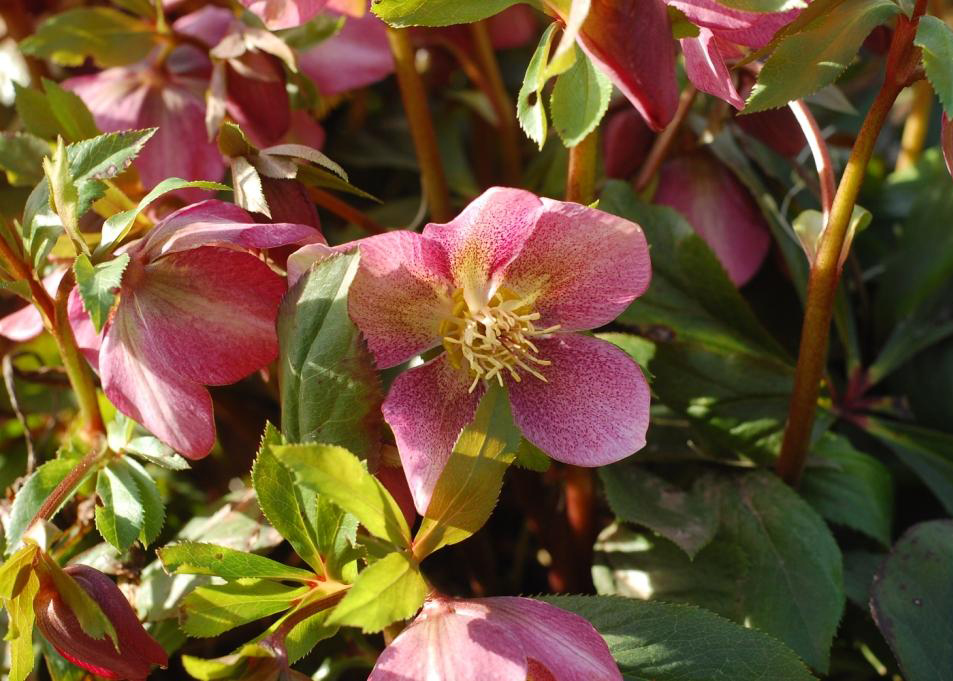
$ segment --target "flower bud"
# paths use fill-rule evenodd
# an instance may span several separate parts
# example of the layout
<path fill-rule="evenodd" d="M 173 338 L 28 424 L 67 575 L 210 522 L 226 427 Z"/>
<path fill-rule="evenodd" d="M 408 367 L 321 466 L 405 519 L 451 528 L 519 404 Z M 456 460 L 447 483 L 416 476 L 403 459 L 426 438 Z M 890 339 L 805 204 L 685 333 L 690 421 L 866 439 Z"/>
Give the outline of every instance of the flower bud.
<path fill-rule="evenodd" d="M 51 580 L 45 580 L 34 602 L 36 624 L 42 634 L 64 658 L 76 665 L 106 679 L 117 680 L 142 681 L 146 679 L 153 665 L 168 665 L 167 653 L 144 629 L 126 598 L 112 580 L 101 572 L 85 565 L 73 565 L 64 569 L 99 606 L 116 630 L 119 650 L 108 636 L 98 640 L 92 638 L 83 631 L 76 616 L 56 589 Z"/>

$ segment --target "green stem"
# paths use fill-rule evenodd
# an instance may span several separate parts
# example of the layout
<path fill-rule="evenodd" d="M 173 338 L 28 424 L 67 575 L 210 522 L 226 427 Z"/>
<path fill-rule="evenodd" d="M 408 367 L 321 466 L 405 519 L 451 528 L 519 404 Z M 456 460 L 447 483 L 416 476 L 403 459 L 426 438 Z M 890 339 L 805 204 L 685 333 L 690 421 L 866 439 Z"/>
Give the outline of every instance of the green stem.
<path fill-rule="evenodd" d="M 795 485 L 799 482 L 806 461 L 827 353 L 831 320 L 841 268 L 843 250 L 855 204 L 877 139 L 897 96 L 908 83 L 919 60 L 919 52 L 912 47 L 918 22 L 925 6 L 925 0 L 918 0 L 912 19 L 900 18 L 891 44 L 885 80 L 862 125 L 839 185 L 811 269 L 794 386 L 780 456 L 776 464 L 776 473 L 790 484 Z"/>
<path fill-rule="evenodd" d="M 595 199 L 595 189 L 598 149 L 598 127 L 575 146 L 569 149 L 569 157 L 566 186 L 565 200 L 582 204 L 591 204 Z"/>
<path fill-rule="evenodd" d="M 448 222 L 452 217 L 448 189 L 424 86 L 416 69 L 414 49 L 405 30 L 388 28 L 387 33 L 394 59 L 401 95 L 419 163 L 423 188 L 429 206 L 431 219 L 437 223 Z"/>

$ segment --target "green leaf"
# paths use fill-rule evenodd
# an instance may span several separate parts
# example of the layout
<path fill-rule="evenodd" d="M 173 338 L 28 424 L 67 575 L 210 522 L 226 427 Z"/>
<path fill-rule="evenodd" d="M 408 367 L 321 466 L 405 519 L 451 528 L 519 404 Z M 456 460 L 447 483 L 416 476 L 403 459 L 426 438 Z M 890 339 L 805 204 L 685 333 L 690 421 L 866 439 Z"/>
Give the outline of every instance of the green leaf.
<path fill-rule="evenodd" d="M 870 593 L 877 573 L 886 558 L 886 554 L 855 550 L 844 552 L 844 573 L 845 591 L 847 598 L 864 612 L 868 613 L 870 609 Z"/>
<path fill-rule="evenodd" d="M 6 527 L 6 550 L 8 554 L 20 546 L 22 536 L 31 521 L 48 496 L 73 468 L 76 462 L 69 459 L 52 459 L 39 466 L 27 479 L 14 498 L 9 521 Z"/>
<path fill-rule="evenodd" d="M 39 548 L 32 543 L 14 552 L 0 567 L 0 600 L 6 601 L 17 597 L 26 585 L 27 578 L 26 571 L 31 570 Z"/>
<path fill-rule="evenodd" d="M 953 514 L 953 435 L 912 425 L 872 418 L 867 418 L 866 430 L 879 439 L 907 466 L 914 471 L 940 502 L 948 513 Z"/>
<path fill-rule="evenodd" d="M 719 489 L 704 477 L 697 479 L 691 489 L 684 490 L 649 472 L 643 467 L 624 461 L 599 469 L 609 504 L 616 516 L 623 521 L 644 526 L 674 542 L 692 559 L 713 539 L 719 525 L 718 498 Z"/>
<path fill-rule="evenodd" d="M 49 190 L 48 198 L 50 207 L 54 210 L 65 230 L 74 244 L 77 253 L 88 252 L 88 247 L 78 228 L 78 221 L 82 214 L 79 209 L 79 196 L 77 186 L 69 171 L 69 167 L 66 150 L 61 137 L 52 156 L 43 159 L 43 166 L 46 177 L 46 184 Z"/>
<path fill-rule="evenodd" d="M 129 261 L 129 255 L 124 253 L 111 260 L 94 266 L 86 254 L 79 254 L 74 263 L 74 270 L 77 287 L 83 304 L 97 333 L 101 331 L 117 301 L 122 275 Z"/>
<path fill-rule="evenodd" d="M 184 598 L 182 608 L 185 619 L 181 629 L 190 636 L 202 638 L 216 636 L 233 628 L 288 609 L 309 591 L 309 586 L 290 586 L 277 582 L 265 580 L 244 579 L 239 582 L 198 587 Z"/>
<path fill-rule="evenodd" d="M 100 134 L 89 109 L 78 95 L 61 87 L 55 81 L 44 79 L 43 84 L 49 109 L 56 122 L 58 131 L 67 140 L 74 143 L 86 139 L 93 138 Z"/>
<path fill-rule="evenodd" d="M 363 463 L 349 451 L 338 446 L 310 444 L 272 446 L 271 450 L 283 465 L 288 467 L 296 476 L 298 483 L 326 497 L 345 510 L 357 517 L 361 524 L 374 536 L 386 540 L 399 547 L 410 545 L 410 532 L 400 507 L 382 484 L 368 472 Z"/>
<path fill-rule="evenodd" d="M 894 506 L 892 477 L 889 470 L 876 459 L 853 448 L 845 437 L 826 432 L 821 440 L 811 448 L 809 460 L 799 490 L 802 496 L 819 512 L 830 521 L 863 532 L 885 546 L 889 546 L 891 539 L 891 526 Z"/>
<path fill-rule="evenodd" d="M 921 48 L 924 70 L 942 105 L 947 117 L 953 117 L 953 32 L 947 24 L 939 18 L 927 15 L 920 18 L 916 37 L 914 43 Z"/>
<path fill-rule="evenodd" d="M 263 443 L 252 469 L 252 479 L 261 510 L 270 523 L 291 545 L 295 552 L 320 575 L 326 576 L 326 569 L 313 532 L 304 513 L 306 498 L 312 505 L 317 503 L 313 493 L 296 485 L 294 475 L 278 461 L 269 448 L 271 444 L 280 444 L 280 437 L 270 422 L 266 429 Z"/>
<path fill-rule="evenodd" d="M 366 633 L 378 632 L 395 621 L 407 619 L 415 614 L 423 602 L 429 589 L 418 568 L 405 553 L 394 552 L 372 564 L 361 573 L 345 597 L 334 609 L 328 619 L 328 624 L 333 624 L 359 627 Z"/>
<path fill-rule="evenodd" d="M 116 459 L 100 471 L 97 480 L 96 491 L 103 505 L 96 508 L 96 526 L 103 538 L 121 552 L 129 548 L 139 537 L 143 529 L 145 511 L 140 496 L 139 488 L 128 463 L 121 459 Z"/>
<path fill-rule="evenodd" d="M 773 681 L 808 681 L 814 678 L 795 653 L 775 639 L 759 631 L 741 626 L 710 612 L 691 606 L 642 601 L 606 596 L 545 596 L 539 600 L 580 615 L 591 622 L 605 640 L 626 681 L 762 681 L 769 678 Z"/>
<path fill-rule="evenodd" d="M 77 186 L 79 194 L 79 215 L 83 214 L 89 209 L 93 202 L 102 196 L 105 191 L 105 186 L 100 180 L 112 178 L 124 172 L 155 132 L 156 128 L 109 133 L 82 140 L 69 146 L 70 172 Z"/>
<path fill-rule="evenodd" d="M 156 551 L 166 570 L 174 574 L 189 574 L 218 576 L 228 581 L 234 581 L 246 578 L 299 581 L 300 582 L 313 582 L 316 576 L 308 571 L 286 565 L 262 556 L 208 543 L 186 541 L 161 548 Z"/>
<path fill-rule="evenodd" d="M 81 66 L 87 57 L 92 58 L 99 66 L 104 68 L 134 63 L 145 58 L 157 42 L 153 29 L 147 23 L 111 8 L 98 7 L 74 9 L 51 16 L 30 36 L 19 44 L 21 51 L 32 56 L 47 58 L 63 66 Z"/>
<path fill-rule="evenodd" d="M 573 147 L 577 145 L 595 129 L 607 111 L 612 92 L 612 84 L 609 78 L 601 71 L 595 68 L 591 61 L 578 47 L 574 47 L 577 55 L 572 66 L 557 78 L 550 100 L 550 110 L 554 127 L 567 147 Z"/>
<path fill-rule="evenodd" d="M 915 525 L 902 536 L 883 565 L 873 586 L 871 604 L 875 620 L 898 660 L 905 679 L 909 681 L 945 681 L 953 668 L 953 648 L 950 644 L 951 616 L 953 609 L 953 582 L 950 578 L 950 566 L 953 562 L 953 520 L 936 520 Z"/>
<path fill-rule="evenodd" d="M 359 555 L 356 545 L 359 522 L 355 516 L 345 511 L 326 497 L 315 495 L 317 499 L 312 520 L 318 548 L 325 561 L 327 573 L 333 578 L 351 583 L 357 575 L 357 559 Z"/>
<path fill-rule="evenodd" d="M 793 100 L 805 97 L 834 82 L 853 60 L 862 44 L 872 30 L 900 13 L 899 7 L 890 0 L 844 0 L 825 14 L 816 18 L 801 29 L 783 40 L 766 61 L 744 109 L 745 114 L 783 106 Z"/>
<path fill-rule="evenodd" d="M 414 540 L 415 554 L 420 559 L 442 547 L 462 541 L 480 529 L 491 515 L 499 496 L 505 471 L 513 460 L 520 442 L 520 433 L 513 423 L 508 397 L 500 387 L 494 386 L 489 389 L 480 402 L 474 421 L 462 431 L 434 489 L 427 511 Z"/>
<path fill-rule="evenodd" d="M 177 454 L 169 447 L 153 436 L 138 436 L 123 444 L 122 450 L 143 460 L 170 470 L 188 470 L 190 466 L 187 460 Z"/>
<path fill-rule="evenodd" d="M 283 301 L 278 313 L 279 361 L 283 433 L 291 442 L 319 442 L 343 446 L 361 458 L 373 457 L 379 447 L 382 422 L 380 407 L 383 396 L 373 361 L 357 328 L 349 317 L 347 309 L 348 291 L 359 266 L 359 253 L 332 256 L 315 264 L 292 288 Z"/>
<path fill-rule="evenodd" d="M 224 191 L 231 189 L 226 185 L 220 183 L 207 181 L 189 181 L 176 178 L 167 178 L 157 185 L 142 198 L 136 208 L 118 213 L 107 219 L 103 225 L 101 242 L 95 253 L 107 252 L 112 247 L 119 244 L 126 236 L 134 223 L 137 216 L 156 199 L 169 192 L 182 189 L 191 188 Z"/>
<path fill-rule="evenodd" d="M 35 616 L 33 606 L 34 599 L 39 590 L 39 579 L 35 572 L 30 572 L 23 589 L 18 597 L 10 601 L 4 603 L 9 621 L 9 630 L 5 638 L 9 641 L 9 670 L 8 681 L 26 681 L 33 669 L 35 662 L 35 655 L 33 647 L 33 633 Z"/>
<path fill-rule="evenodd" d="M 537 472 L 546 472 L 551 466 L 552 462 L 548 455 L 533 444 L 524 438 L 522 438 L 518 447 L 514 463 L 519 467 Z"/>
<path fill-rule="evenodd" d="M 49 146 L 45 141 L 34 135 L 27 132 L 23 133 L 3 132 L 0 135 L 0 168 L 5 171 L 7 181 L 11 186 L 24 187 L 32 187 L 43 178 L 42 159 L 51 152 Z"/>
<path fill-rule="evenodd" d="M 419 26 L 446 26 L 456 24 L 476 22 L 494 15 L 515 4 L 521 0 L 481 0 L 477 2 L 462 2 L 458 0 L 379 0 L 370 6 L 375 14 L 389 24 L 396 27 Z"/>
<path fill-rule="evenodd" d="M 155 482 L 143 466 L 133 459 L 125 458 L 123 460 L 136 483 L 143 509 L 143 520 L 139 540 L 143 547 L 147 547 L 157 539 L 162 529 L 165 519 L 165 510 L 159 490 Z"/>
<path fill-rule="evenodd" d="M 62 134 L 59 124 L 53 113 L 46 95 L 38 89 L 27 87 L 14 83 L 15 93 L 16 93 L 15 106 L 19 117 L 27 131 L 44 140 L 54 139 L 58 134 Z"/>
<path fill-rule="evenodd" d="M 535 142 L 541 151 L 546 139 L 548 126 L 542 91 L 547 81 L 546 69 L 557 25 L 553 23 L 547 29 L 542 36 L 525 72 L 517 102 L 517 116 L 519 124 L 529 138 Z"/>

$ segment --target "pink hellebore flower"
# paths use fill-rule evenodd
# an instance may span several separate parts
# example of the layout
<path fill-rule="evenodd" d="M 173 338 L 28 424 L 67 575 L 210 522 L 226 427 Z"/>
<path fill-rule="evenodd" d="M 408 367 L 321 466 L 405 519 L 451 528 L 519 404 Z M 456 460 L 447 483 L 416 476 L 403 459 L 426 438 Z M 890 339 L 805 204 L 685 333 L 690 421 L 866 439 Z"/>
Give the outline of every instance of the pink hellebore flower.
<path fill-rule="evenodd" d="M 307 22 L 313 18 L 326 7 L 337 11 L 355 16 L 360 16 L 364 14 L 366 9 L 364 0 L 241 0 L 242 4 L 261 18 L 269 30 L 276 30 L 295 27 Z"/>
<path fill-rule="evenodd" d="M 649 389 L 637 365 L 623 352 L 607 342 L 575 332 L 607 325 L 647 288 L 651 275 L 647 245 L 639 225 L 585 206 L 539 198 L 521 189 L 492 188 L 476 199 L 454 220 L 446 225 L 429 224 L 421 235 L 400 230 L 360 241 L 361 266 L 350 291 L 350 314 L 363 333 L 380 369 L 392 367 L 441 345 L 446 351 L 397 377 L 383 405 L 384 416 L 394 432 L 403 466 L 419 513 L 425 512 L 435 485 L 461 430 L 471 421 L 488 382 L 495 381 L 507 389 L 516 423 L 529 440 L 557 460 L 584 466 L 599 466 L 621 459 L 644 446 L 649 414 Z"/>
<path fill-rule="evenodd" d="M 216 436 L 211 398 L 204 386 L 232 384 L 268 364 L 278 355 L 275 322 L 279 302 L 286 289 L 285 281 L 256 255 L 247 251 L 298 243 L 324 242 L 315 228 L 297 224 L 259 224 L 234 204 L 211 200 L 185 207 L 165 218 L 127 251 L 131 259 L 124 273 L 118 303 L 100 339 L 94 332 L 74 289 L 70 302 L 70 318 L 80 346 L 99 370 L 106 395 L 120 411 L 147 427 L 154 435 L 186 457 L 197 459 L 209 454 Z"/>
<path fill-rule="evenodd" d="M 691 22 L 698 26 L 700 31 L 697 37 L 682 38 L 680 42 L 685 59 L 686 75 L 698 90 L 721 98 L 739 110 L 744 107 L 744 101 L 739 95 L 727 66 L 728 60 L 743 56 L 737 45 L 758 49 L 767 45 L 778 31 L 797 17 L 800 10 L 770 13 L 758 13 L 736 10 L 725 7 L 713 0 L 665 0 L 668 4 L 683 12 Z"/>
<path fill-rule="evenodd" d="M 667 161 L 660 170 L 658 186 L 654 198 L 655 203 L 672 207 L 683 215 L 714 252 L 731 279 L 738 287 L 748 282 L 759 269 L 768 252 L 771 239 L 765 219 L 751 194 L 730 169 L 706 152 L 695 152 L 675 157 Z"/>
<path fill-rule="evenodd" d="M 588 621 L 579 616 L 543 602 L 521 597 L 500 597 L 466 600 L 433 597 L 427 600 L 418 616 L 380 655 L 367 681 L 527 681 L 621 681 L 622 676 L 603 639 Z"/>
<path fill-rule="evenodd" d="M 14 342 L 24 342 L 32 339 L 41 334 L 45 328 L 39 311 L 34 305 L 29 303 L 18 310 L 0 318 L 0 335 Z M 42 279 L 42 286 L 51 297 L 55 297 L 60 282 L 68 270 L 64 267 L 58 267 Z"/>

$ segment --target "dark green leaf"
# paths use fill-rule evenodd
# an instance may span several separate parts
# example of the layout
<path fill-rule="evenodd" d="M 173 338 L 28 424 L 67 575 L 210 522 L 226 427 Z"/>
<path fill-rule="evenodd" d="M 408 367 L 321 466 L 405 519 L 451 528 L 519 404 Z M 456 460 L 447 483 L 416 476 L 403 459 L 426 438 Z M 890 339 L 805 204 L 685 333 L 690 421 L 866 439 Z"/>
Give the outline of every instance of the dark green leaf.
<path fill-rule="evenodd" d="M 314 581 L 315 575 L 308 571 L 286 565 L 262 556 L 208 543 L 186 541 L 160 548 L 157 552 L 166 570 L 175 574 L 211 575 L 220 577 L 228 581 L 234 581 L 247 578 L 297 581 L 304 582 Z"/>
<path fill-rule="evenodd" d="M 53 459 L 42 464 L 28 478 L 15 497 L 11 510 L 10 518 L 6 528 L 6 550 L 8 554 L 19 547 L 24 532 L 40 507 L 56 486 L 61 482 L 74 466 L 76 462 L 69 459 Z"/>
<path fill-rule="evenodd" d="M 550 110 L 554 127 L 567 147 L 576 146 L 596 128 L 607 111 L 612 91 L 612 84 L 608 77 L 594 66 L 586 54 L 576 47 L 576 58 L 571 67 L 558 77 L 550 97 Z"/>
<path fill-rule="evenodd" d="M 165 509 L 157 485 L 147 471 L 139 463 L 132 459 L 128 458 L 123 460 L 136 483 L 143 509 L 143 520 L 139 540 L 143 547 L 147 547 L 157 539 L 165 522 Z"/>
<path fill-rule="evenodd" d="M 713 613 L 692 606 L 640 601 L 616 597 L 548 596 L 540 599 L 589 620 L 604 638 L 626 681 L 795 681 L 808 681 L 814 678 L 795 653 L 775 639 L 761 632 L 735 624 Z"/>
<path fill-rule="evenodd" d="M 931 16 L 922 16 L 919 21 L 915 44 L 921 48 L 923 64 L 927 76 L 943 106 L 947 117 L 953 117 L 953 32 L 948 25 L 938 18 Z"/>
<path fill-rule="evenodd" d="M 120 285 L 122 275 L 129 260 L 128 254 L 122 254 L 111 260 L 94 266 L 85 254 L 79 254 L 73 266 L 77 287 L 83 304 L 97 333 L 99 333 L 108 319 L 109 315 L 117 300 L 117 290 Z"/>
<path fill-rule="evenodd" d="M 120 551 L 125 551 L 138 539 L 143 530 L 145 512 L 143 506 L 138 485 L 127 462 L 117 458 L 101 471 L 97 479 L 96 491 L 103 505 L 96 508 L 96 526 L 103 538 Z"/>
<path fill-rule="evenodd" d="M 890 545 L 893 510 L 893 484 L 889 470 L 876 459 L 853 448 L 846 438 L 826 432 L 821 440 L 814 445 L 799 490 L 803 497 L 826 518 L 832 522 L 846 526 L 864 533 L 886 546 Z"/>
<path fill-rule="evenodd" d="M 290 586 L 273 581 L 244 579 L 240 582 L 198 587 L 185 598 L 182 605 L 185 620 L 182 625 L 183 631 L 193 637 L 209 637 L 216 636 L 237 626 L 286 610 L 292 606 L 293 602 L 306 594 L 309 586 Z"/>
<path fill-rule="evenodd" d="M 428 592 L 428 587 L 415 564 L 403 553 L 394 552 L 372 564 L 361 573 L 345 597 L 334 609 L 328 619 L 328 624 L 333 624 L 359 627 L 366 632 L 377 632 L 396 621 L 409 618 L 417 612 Z"/>
<path fill-rule="evenodd" d="M 515 4 L 521 0 L 481 0 L 477 2 L 462 2 L 458 0 L 379 0 L 372 4 L 372 11 L 390 25 L 398 27 L 415 26 L 446 26 L 455 24 L 475 22 L 490 17 Z"/>
<path fill-rule="evenodd" d="M 372 359 L 357 328 L 347 313 L 348 290 L 359 266 L 359 254 L 335 255 L 315 264 L 288 293 L 279 309 L 278 330 L 280 351 L 279 364 L 279 380 L 282 391 L 282 431 L 291 442 L 319 442 L 344 446 L 362 458 L 372 457 L 379 446 L 382 421 L 380 411 L 382 393 Z"/>
<path fill-rule="evenodd" d="M 5 171 L 7 181 L 13 186 L 24 187 L 32 187 L 43 178 L 42 159 L 50 153 L 50 146 L 42 139 L 29 133 L 20 133 L 2 132 L 0 136 L 0 169 Z"/>
<path fill-rule="evenodd" d="M 953 581 L 950 577 L 950 567 L 953 562 L 953 520 L 937 520 L 916 525 L 906 532 L 891 552 L 874 582 L 871 604 L 875 620 L 898 660 L 905 679 L 909 681 L 947 681 L 953 669 L 953 647 L 950 642 L 953 631 Z"/>
<path fill-rule="evenodd" d="M 844 551 L 844 577 L 845 591 L 847 598 L 865 613 L 869 612 L 870 594 L 877 573 L 886 558 L 886 554 L 866 551 Z"/>
<path fill-rule="evenodd" d="M 618 518 L 624 521 L 644 526 L 674 542 L 692 558 L 712 540 L 718 528 L 719 519 L 718 504 L 718 488 L 706 478 L 698 478 L 690 490 L 683 490 L 630 461 L 623 461 L 599 470 L 610 506 Z"/>
<path fill-rule="evenodd" d="M 46 96 L 42 91 L 14 83 L 16 95 L 15 105 L 18 116 L 28 131 L 36 136 L 47 140 L 54 139 L 58 134 L 62 134 L 59 123 L 54 115 Z"/>
<path fill-rule="evenodd" d="M 43 84 L 49 109 L 56 121 L 57 129 L 67 141 L 75 143 L 85 139 L 93 138 L 99 135 L 99 130 L 95 123 L 91 113 L 80 97 L 74 93 L 61 87 L 55 81 L 44 79 Z"/>
<path fill-rule="evenodd" d="M 844 0 L 825 14 L 808 23 L 800 31 L 785 38 L 767 60 L 747 101 L 744 112 L 749 113 L 782 106 L 793 100 L 805 97 L 834 82 L 853 60 L 864 41 L 873 29 L 894 17 L 901 10 L 892 0 Z"/>
<path fill-rule="evenodd" d="M 80 66 L 87 57 L 91 57 L 102 67 L 120 66 L 138 61 L 146 57 L 155 44 L 155 36 L 152 28 L 144 22 L 111 8 L 99 7 L 73 9 L 51 16 L 29 37 L 20 43 L 20 48 L 25 54 L 48 58 L 63 66 Z"/>

